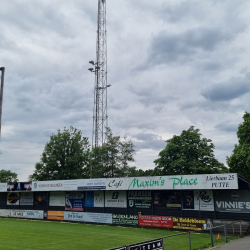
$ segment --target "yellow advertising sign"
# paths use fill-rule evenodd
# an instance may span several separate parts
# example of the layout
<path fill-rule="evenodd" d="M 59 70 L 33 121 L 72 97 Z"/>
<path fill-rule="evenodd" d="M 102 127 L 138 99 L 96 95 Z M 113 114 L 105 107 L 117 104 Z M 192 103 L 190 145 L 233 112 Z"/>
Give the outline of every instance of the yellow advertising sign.
<path fill-rule="evenodd" d="M 201 230 L 206 229 L 208 228 L 208 224 L 212 223 L 210 219 L 203 219 L 191 218 L 173 217 L 173 228 L 178 229 L 195 230 Z"/>
<path fill-rule="evenodd" d="M 48 211 L 47 219 L 50 220 L 64 220 L 64 211 Z"/>

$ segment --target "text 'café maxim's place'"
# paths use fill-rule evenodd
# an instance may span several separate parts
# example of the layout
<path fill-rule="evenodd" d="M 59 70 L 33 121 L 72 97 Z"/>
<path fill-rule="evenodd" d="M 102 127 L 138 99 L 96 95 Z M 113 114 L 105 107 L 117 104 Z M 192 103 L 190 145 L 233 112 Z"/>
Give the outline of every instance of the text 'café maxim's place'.
<path fill-rule="evenodd" d="M 86 179 L 8 183 L 0 183 L 0 217 L 7 217 L 46 220 L 57 220 L 81 222 L 153 227 L 172 228 L 199 230 L 211 227 L 214 219 L 250 220 L 250 192 L 249 188 L 250 182 L 234 172 L 230 174 L 217 174 L 166 176 L 142 177 Z"/>

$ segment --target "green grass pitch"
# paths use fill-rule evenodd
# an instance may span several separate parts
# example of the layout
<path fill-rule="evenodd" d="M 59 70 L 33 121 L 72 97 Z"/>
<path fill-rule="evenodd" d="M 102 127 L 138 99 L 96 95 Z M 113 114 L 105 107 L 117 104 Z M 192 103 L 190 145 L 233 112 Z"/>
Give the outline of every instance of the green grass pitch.
<path fill-rule="evenodd" d="M 47 250 L 51 249 L 56 250 L 100 250 L 112 248 L 134 243 L 140 242 L 175 234 L 180 233 L 176 231 L 144 228 L 134 228 L 113 226 L 76 223 L 69 223 L 49 221 L 40 221 L 4 218 L 0 218 L 0 249 L 5 250 L 41 250 Z M 189 249 L 189 241 L 188 234 L 178 236 L 169 238 L 164 240 L 164 245 L 166 250 L 169 249 L 182 250 Z M 202 234 L 196 233 L 192 235 L 192 249 L 201 249 L 210 245 L 210 236 L 207 234 Z"/>

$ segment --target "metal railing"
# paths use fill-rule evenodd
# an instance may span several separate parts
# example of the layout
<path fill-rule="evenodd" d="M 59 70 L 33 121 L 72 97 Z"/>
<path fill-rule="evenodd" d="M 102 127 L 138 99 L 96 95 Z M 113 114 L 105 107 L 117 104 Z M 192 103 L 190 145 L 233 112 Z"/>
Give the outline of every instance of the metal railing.
<path fill-rule="evenodd" d="M 225 241 L 227 244 L 228 240 L 228 231 L 227 227 L 231 225 L 232 225 L 232 234 L 235 235 L 235 225 L 238 224 L 239 224 L 240 234 L 241 238 L 243 236 L 242 223 L 242 221 L 234 221 L 229 223 L 213 227 L 202 230 L 196 231 L 192 231 L 184 232 L 167 236 L 162 237 L 163 240 L 166 240 L 165 239 L 178 236 L 188 234 L 189 242 L 189 249 L 192 250 L 192 240 L 191 235 L 192 233 L 196 234 L 199 232 L 210 235 L 211 245 L 213 247 L 215 246 L 214 241 L 214 234 L 215 232 L 217 236 L 216 230 L 218 233 L 218 229 L 223 229 L 222 232 L 224 232 Z M 130 245 L 126 245 L 124 246 L 115 248 L 111 248 L 114 250 L 117 249 L 124 249 L 128 250 Z M 143 244 L 143 242 L 138 243 L 132 244 L 134 245 L 138 244 Z M 164 244 L 163 244 L 162 248 L 163 250 L 164 248 Z M 218 234 L 217 240 L 218 238 L 220 234 Z M 151 241 L 156 240 L 158 239 L 154 239 Z"/>

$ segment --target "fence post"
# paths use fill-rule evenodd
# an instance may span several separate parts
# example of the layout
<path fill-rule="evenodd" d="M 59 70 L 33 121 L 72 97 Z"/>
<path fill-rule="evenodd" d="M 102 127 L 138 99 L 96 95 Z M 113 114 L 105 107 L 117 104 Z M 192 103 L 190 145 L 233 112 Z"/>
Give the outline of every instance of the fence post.
<path fill-rule="evenodd" d="M 211 243 L 212 247 L 214 247 L 213 236 L 212 229 L 210 229 L 210 231 Z"/>
<path fill-rule="evenodd" d="M 227 232 L 226 225 L 224 225 L 224 229 L 225 239 L 226 244 L 228 242 L 227 237 Z"/>
<path fill-rule="evenodd" d="M 242 238 L 242 225 L 240 220 L 240 235 Z"/>
<path fill-rule="evenodd" d="M 191 232 L 189 232 L 189 242 L 190 250 L 192 250 L 191 236 Z"/>
<path fill-rule="evenodd" d="M 234 231 L 234 220 L 232 226 L 233 232 L 233 236 L 235 234 Z"/>

